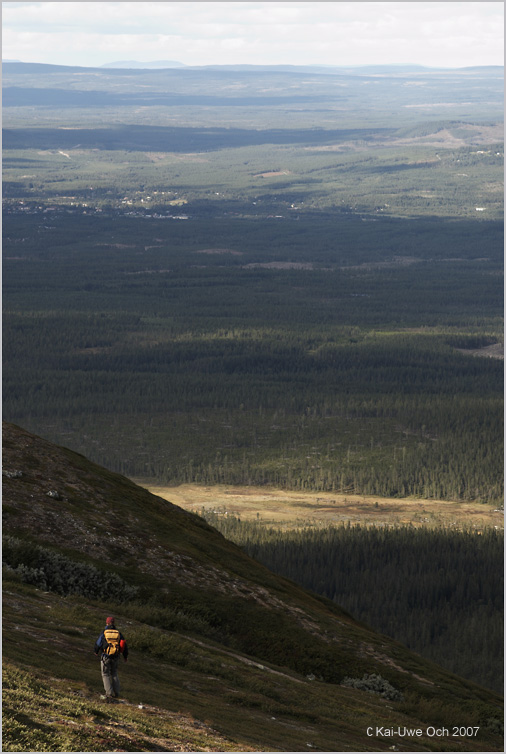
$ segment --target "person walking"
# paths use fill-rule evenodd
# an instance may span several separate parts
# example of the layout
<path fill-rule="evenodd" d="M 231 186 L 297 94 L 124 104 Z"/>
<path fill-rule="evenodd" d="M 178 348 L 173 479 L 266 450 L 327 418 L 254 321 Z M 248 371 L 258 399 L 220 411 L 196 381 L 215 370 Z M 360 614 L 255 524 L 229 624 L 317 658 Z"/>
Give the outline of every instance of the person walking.
<path fill-rule="evenodd" d="M 101 673 L 105 691 L 106 699 L 112 699 L 118 697 L 120 692 L 120 684 L 118 674 L 118 664 L 121 653 L 125 662 L 127 661 L 128 653 L 128 648 L 125 639 L 115 626 L 115 621 L 114 617 L 107 617 L 105 628 L 96 641 L 94 651 L 97 656 L 100 654 L 101 664 Z"/>

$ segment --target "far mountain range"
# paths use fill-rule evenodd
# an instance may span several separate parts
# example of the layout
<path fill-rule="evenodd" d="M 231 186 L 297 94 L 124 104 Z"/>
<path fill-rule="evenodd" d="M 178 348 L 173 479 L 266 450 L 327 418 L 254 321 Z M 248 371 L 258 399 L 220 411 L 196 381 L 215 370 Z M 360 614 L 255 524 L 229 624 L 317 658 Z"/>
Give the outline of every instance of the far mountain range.
<path fill-rule="evenodd" d="M 467 72 L 484 70 L 491 71 L 495 70 L 502 75 L 503 66 L 477 66 L 457 69 L 433 67 L 411 64 L 402 64 L 380 65 L 369 64 L 348 66 L 344 65 L 338 66 L 311 64 L 295 65 L 286 64 L 280 65 L 230 64 L 226 65 L 215 64 L 209 65 L 189 65 L 179 61 L 169 60 L 141 61 L 133 60 L 107 62 L 98 66 L 86 66 L 63 64 L 28 63 L 33 66 L 42 66 L 47 65 L 52 67 L 69 68 L 127 69 L 138 70 L 181 69 L 213 70 L 220 69 L 226 70 L 294 72 L 344 73 L 355 72 L 368 75 L 400 74 L 458 70 Z M 28 64 L 17 59 L 3 59 L 2 64 Z"/>
<path fill-rule="evenodd" d="M 143 62 L 132 60 L 125 61 L 117 61 L 109 63 L 105 63 L 99 67 L 104 68 L 124 68 L 147 69 L 180 68 L 187 67 L 185 64 L 178 61 L 166 60 L 160 60 Z"/>

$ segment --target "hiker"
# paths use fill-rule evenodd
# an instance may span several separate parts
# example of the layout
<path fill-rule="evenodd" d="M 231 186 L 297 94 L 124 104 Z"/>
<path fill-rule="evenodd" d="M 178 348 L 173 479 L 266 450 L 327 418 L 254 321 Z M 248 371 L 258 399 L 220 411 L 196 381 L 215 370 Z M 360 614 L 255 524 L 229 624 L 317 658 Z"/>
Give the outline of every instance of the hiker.
<path fill-rule="evenodd" d="M 107 617 L 105 628 L 96 641 L 94 651 L 96 655 L 101 654 L 101 671 L 106 697 L 108 700 L 119 696 L 120 688 L 118 673 L 117 671 L 120 654 L 123 654 L 124 661 L 127 662 L 128 652 L 128 648 L 125 640 L 121 633 L 116 629 L 114 617 Z"/>

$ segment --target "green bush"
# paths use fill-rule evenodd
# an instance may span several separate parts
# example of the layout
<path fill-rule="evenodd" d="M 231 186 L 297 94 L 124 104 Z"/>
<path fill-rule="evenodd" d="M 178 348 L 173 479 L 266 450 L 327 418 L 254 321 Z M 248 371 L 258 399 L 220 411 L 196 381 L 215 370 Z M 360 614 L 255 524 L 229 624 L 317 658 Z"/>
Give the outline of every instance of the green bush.
<path fill-rule="evenodd" d="M 123 602 L 133 599 L 137 595 L 138 589 L 129 585 L 115 573 L 107 572 L 90 565 L 83 564 L 43 547 L 24 542 L 14 537 L 6 536 L 2 539 L 3 546 L 2 557 L 3 565 L 11 570 L 25 582 L 45 591 L 52 591 L 64 596 L 78 595 L 91 599 L 113 599 Z"/>
<path fill-rule="evenodd" d="M 401 692 L 394 688 L 388 681 L 378 674 L 365 674 L 361 679 L 347 677 L 342 681 L 341 685 L 369 692 L 380 696 L 391 701 L 402 701 L 403 699 Z"/>

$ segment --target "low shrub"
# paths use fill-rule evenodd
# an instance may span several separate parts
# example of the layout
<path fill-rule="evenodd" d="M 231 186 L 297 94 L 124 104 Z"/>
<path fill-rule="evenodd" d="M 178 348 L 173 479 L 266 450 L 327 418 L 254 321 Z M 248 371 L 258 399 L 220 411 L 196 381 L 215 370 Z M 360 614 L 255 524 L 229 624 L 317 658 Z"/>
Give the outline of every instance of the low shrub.
<path fill-rule="evenodd" d="M 41 546 L 29 544 L 11 536 L 5 536 L 2 540 L 2 559 L 4 567 L 10 569 L 23 581 L 45 591 L 52 591 L 64 596 L 78 595 L 91 599 L 113 599 L 123 602 L 133 599 L 137 595 L 138 589 L 129 585 L 117 574 L 99 569 L 94 566 L 80 563 Z"/>
<path fill-rule="evenodd" d="M 401 692 L 394 688 L 388 681 L 378 674 L 364 674 L 363 678 L 355 678 L 345 677 L 341 684 L 343 686 L 354 688 L 378 695 L 391 701 L 402 701 L 403 699 Z"/>

